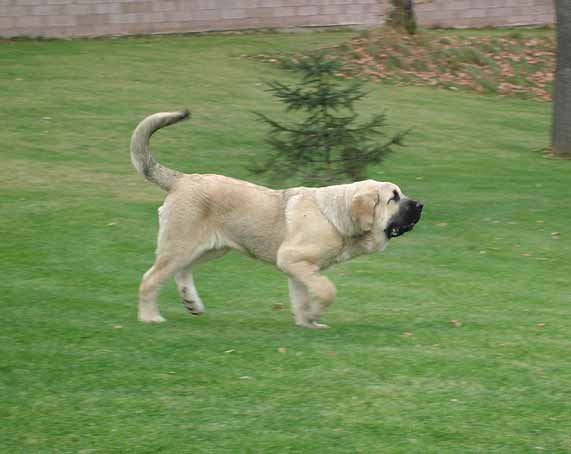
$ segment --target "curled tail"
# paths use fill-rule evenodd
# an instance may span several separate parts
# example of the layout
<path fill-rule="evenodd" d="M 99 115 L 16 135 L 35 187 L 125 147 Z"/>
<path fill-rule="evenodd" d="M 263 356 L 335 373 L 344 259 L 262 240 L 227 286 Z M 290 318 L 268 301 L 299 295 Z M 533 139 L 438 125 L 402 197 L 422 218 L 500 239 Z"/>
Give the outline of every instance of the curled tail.
<path fill-rule="evenodd" d="M 176 179 L 181 173 L 166 167 L 155 161 L 149 149 L 149 140 L 153 133 L 159 129 L 176 123 L 186 119 L 190 116 L 190 112 L 187 110 L 179 112 L 162 112 L 151 115 L 142 120 L 136 128 L 132 135 L 130 149 L 132 163 L 139 173 L 148 180 L 156 184 L 164 190 L 169 191 L 173 185 Z"/>

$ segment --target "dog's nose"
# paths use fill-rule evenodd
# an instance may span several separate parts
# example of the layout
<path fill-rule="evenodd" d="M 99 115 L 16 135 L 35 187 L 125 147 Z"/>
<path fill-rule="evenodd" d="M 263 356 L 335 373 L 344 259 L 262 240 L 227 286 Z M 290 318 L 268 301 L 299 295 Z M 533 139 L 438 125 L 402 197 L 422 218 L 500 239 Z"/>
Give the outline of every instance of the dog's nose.
<path fill-rule="evenodd" d="M 422 203 L 418 202 L 417 201 L 416 206 L 417 210 L 420 211 L 422 210 L 424 205 Z"/>

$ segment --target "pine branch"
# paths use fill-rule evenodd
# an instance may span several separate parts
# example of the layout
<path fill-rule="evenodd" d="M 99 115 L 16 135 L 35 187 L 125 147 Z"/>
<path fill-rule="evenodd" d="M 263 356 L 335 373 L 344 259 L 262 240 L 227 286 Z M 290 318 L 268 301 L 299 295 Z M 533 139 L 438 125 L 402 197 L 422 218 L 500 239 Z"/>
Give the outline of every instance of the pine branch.
<path fill-rule="evenodd" d="M 362 81 L 355 80 L 349 83 L 340 80 L 337 75 L 342 68 L 342 63 L 321 52 L 296 59 L 282 59 L 282 67 L 296 72 L 301 77 L 296 85 L 288 85 L 279 81 L 266 82 L 267 90 L 284 105 L 286 112 L 299 112 L 305 117 L 297 124 L 284 124 L 256 111 L 257 118 L 269 126 L 270 130 L 266 141 L 270 148 L 267 157 L 262 163 L 250 166 L 255 172 L 267 174 L 280 181 L 294 177 L 309 185 L 329 184 L 363 178 L 368 164 L 381 162 L 394 146 L 401 145 L 406 132 L 398 134 L 381 144 L 377 143 L 378 137 L 385 137 L 386 114 L 376 114 L 363 122 L 357 124 L 358 116 L 353 106 L 367 95 Z"/>

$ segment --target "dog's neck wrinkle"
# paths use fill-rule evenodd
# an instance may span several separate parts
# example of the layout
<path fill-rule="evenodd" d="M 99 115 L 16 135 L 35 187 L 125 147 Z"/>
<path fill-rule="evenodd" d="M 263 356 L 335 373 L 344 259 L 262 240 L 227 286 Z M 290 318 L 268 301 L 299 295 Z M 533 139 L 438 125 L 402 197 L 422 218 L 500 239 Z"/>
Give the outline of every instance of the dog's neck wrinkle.
<path fill-rule="evenodd" d="M 338 231 L 344 238 L 355 236 L 358 233 L 351 218 L 351 208 L 352 196 L 349 190 L 339 191 L 337 186 L 332 190 L 328 187 L 315 189 L 315 199 L 321 212 Z"/>

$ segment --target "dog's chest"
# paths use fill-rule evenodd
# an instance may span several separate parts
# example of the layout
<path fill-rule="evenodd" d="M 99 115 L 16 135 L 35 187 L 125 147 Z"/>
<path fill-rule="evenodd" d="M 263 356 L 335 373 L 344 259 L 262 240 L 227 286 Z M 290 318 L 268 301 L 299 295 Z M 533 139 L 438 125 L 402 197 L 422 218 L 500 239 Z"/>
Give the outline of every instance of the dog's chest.
<path fill-rule="evenodd" d="M 352 242 L 345 243 L 338 256 L 334 258 L 334 263 L 341 263 L 349 260 L 353 258 L 367 253 L 366 249 L 360 244 L 356 242 L 350 241 Z"/>
<path fill-rule="evenodd" d="M 364 255 L 382 251 L 388 243 L 387 241 L 379 241 L 372 237 L 360 237 L 356 238 L 349 238 L 345 240 L 342 249 L 329 266 L 334 263 L 341 263 L 362 255 Z"/>

